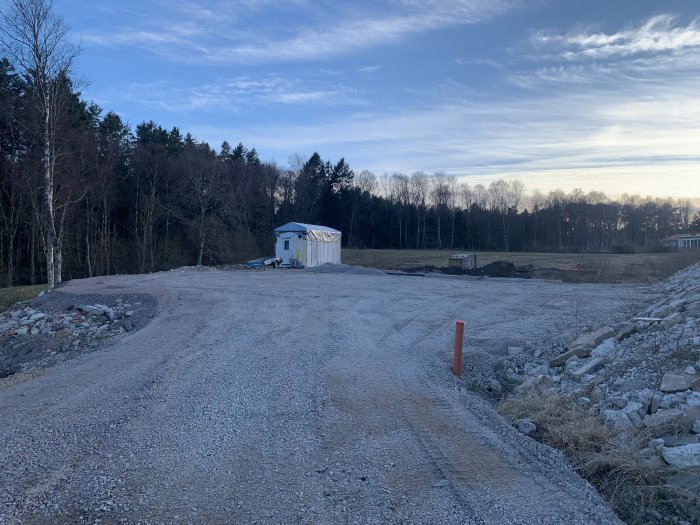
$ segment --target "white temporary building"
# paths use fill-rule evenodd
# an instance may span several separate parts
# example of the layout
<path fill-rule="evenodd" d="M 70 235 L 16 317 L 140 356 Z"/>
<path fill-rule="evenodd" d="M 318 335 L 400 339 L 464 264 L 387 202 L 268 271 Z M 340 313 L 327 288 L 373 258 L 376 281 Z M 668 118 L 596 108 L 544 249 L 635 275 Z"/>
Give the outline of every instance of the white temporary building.
<path fill-rule="evenodd" d="M 312 267 L 327 263 L 339 264 L 341 260 L 341 232 L 330 227 L 291 222 L 282 226 L 275 228 L 276 242 L 276 256 L 282 259 L 281 266 L 302 267 Z"/>

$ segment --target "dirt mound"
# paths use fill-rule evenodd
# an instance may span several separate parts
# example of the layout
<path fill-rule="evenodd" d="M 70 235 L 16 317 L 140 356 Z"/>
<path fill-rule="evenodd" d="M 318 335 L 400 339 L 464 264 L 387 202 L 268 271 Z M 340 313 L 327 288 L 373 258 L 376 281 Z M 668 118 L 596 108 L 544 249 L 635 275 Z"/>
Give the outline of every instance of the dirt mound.
<path fill-rule="evenodd" d="M 473 269 L 465 269 L 457 267 L 438 267 L 430 265 L 418 267 L 407 268 L 402 271 L 409 273 L 438 273 L 448 275 L 483 276 L 492 277 L 512 278 L 516 277 L 521 278 L 531 278 L 535 270 L 533 265 L 516 266 L 512 263 L 507 261 L 495 261 L 484 266 Z"/>

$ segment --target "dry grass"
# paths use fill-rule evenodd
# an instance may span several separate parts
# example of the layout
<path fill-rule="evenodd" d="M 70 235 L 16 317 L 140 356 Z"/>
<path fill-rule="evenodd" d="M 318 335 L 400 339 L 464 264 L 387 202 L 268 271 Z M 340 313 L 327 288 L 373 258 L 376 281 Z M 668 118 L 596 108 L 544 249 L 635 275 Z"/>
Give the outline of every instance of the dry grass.
<path fill-rule="evenodd" d="M 46 285 L 21 286 L 8 288 L 0 288 L 0 311 L 8 308 L 17 302 L 27 300 L 32 298 L 42 291 L 46 290 Z"/>
<path fill-rule="evenodd" d="M 624 438 L 609 427 L 598 417 L 588 414 L 582 407 L 567 399 L 560 397 L 546 397 L 538 393 L 531 393 L 523 398 L 509 398 L 500 405 L 499 411 L 511 419 L 528 418 L 535 422 L 537 429 L 532 436 L 542 442 L 563 450 L 572 466 L 585 478 L 592 483 L 609 502 L 621 518 L 631 524 L 668 523 L 671 516 L 695 524 L 700 518 L 700 487 L 683 488 L 668 482 L 677 472 L 659 459 L 652 461 L 644 460 L 649 453 L 647 446 L 650 439 L 688 429 L 671 427 L 648 429 L 631 438 Z"/>
<path fill-rule="evenodd" d="M 580 455 L 599 452 L 612 440 L 613 435 L 608 427 L 604 425 L 598 417 L 590 416 L 579 406 L 560 397 L 546 397 L 538 393 L 532 393 L 522 398 L 511 397 L 505 400 L 499 408 L 500 412 L 513 419 L 529 418 L 538 426 L 533 437 L 549 445 L 566 451 L 572 454 Z"/>
<path fill-rule="evenodd" d="M 476 252 L 477 264 L 481 266 L 500 260 L 509 261 L 518 266 L 531 264 L 537 268 L 555 268 L 569 273 L 571 277 L 579 276 L 579 280 L 601 282 L 651 282 L 663 279 L 694 262 L 700 261 L 700 250 L 682 252 L 637 254 L 571 254 L 549 253 L 493 252 Z M 461 252 L 457 250 L 390 250 L 344 249 L 342 253 L 342 261 L 348 264 L 368 266 L 385 269 L 400 269 L 432 265 L 438 267 L 447 266 L 449 256 Z"/>

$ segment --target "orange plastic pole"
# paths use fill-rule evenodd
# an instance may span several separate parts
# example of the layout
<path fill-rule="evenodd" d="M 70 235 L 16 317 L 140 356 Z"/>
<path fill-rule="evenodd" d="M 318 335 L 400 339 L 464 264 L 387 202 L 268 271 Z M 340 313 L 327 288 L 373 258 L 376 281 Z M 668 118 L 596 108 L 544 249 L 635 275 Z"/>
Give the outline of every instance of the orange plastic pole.
<path fill-rule="evenodd" d="M 464 321 L 458 320 L 456 323 L 455 340 L 454 347 L 453 374 L 458 377 L 461 377 L 462 361 L 463 342 L 464 334 Z"/>

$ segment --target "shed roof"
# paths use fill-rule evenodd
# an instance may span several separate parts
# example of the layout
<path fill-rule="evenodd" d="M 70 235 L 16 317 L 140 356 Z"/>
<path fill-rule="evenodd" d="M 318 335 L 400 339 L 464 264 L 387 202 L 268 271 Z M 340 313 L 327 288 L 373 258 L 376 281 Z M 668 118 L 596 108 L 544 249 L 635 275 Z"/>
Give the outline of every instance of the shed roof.
<path fill-rule="evenodd" d="M 692 234 L 676 234 L 668 237 L 661 240 L 661 242 L 666 242 L 687 239 L 695 239 L 700 238 L 700 233 L 696 233 Z"/>
<path fill-rule="evenodd" d="M 296 222 L 290 222 L 285 224 L 274 229 L 275 232 L 317 232 L 340 233 L 339 231 L 329 227 L 318 225 L 314 225 Z"/>

